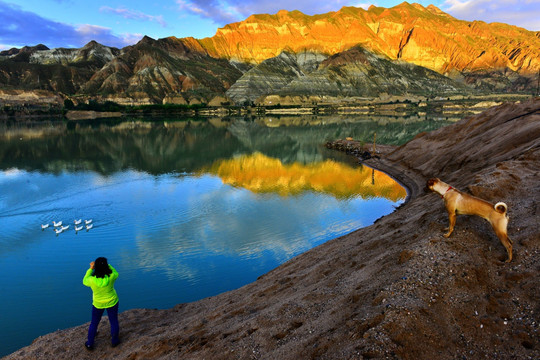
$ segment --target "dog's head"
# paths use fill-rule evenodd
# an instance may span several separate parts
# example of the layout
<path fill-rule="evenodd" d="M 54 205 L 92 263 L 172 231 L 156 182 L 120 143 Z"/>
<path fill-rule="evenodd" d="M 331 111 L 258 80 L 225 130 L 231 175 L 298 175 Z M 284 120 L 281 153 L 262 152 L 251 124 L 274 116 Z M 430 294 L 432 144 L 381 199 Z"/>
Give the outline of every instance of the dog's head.
<path fill-rule="evenodd" d="M 426 192 L 429 191 L 434 191 L 434 187 L 436 183 L 440 182 L 440 179 L 436 178 L 432 178 L 428 180 L 427 179 L 426 185 L 426 189 L 425 187 Z"/>

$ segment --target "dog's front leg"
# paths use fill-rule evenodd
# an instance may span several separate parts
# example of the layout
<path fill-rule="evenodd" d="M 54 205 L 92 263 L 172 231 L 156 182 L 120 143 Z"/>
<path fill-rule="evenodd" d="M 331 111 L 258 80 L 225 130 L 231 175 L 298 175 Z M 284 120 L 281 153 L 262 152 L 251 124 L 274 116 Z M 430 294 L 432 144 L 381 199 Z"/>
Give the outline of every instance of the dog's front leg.
<path fill-rule="evenodd" d="M 451 210 L 448 210 L 449 222 L 449 226 L 447 230 L 448 230 L 446 234 L 444 234 L 444 237 L 449 238 L 452 233 L 453 232 L 456 221 L 456 215 L 455 210 L 449 211 Z"/>

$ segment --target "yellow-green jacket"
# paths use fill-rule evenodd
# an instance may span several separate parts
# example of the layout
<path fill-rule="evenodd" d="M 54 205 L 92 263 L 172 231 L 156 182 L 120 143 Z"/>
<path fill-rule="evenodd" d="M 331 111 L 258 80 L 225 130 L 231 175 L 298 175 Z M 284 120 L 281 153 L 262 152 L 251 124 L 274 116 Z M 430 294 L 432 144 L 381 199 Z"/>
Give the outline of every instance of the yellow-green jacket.
<path fill-rule="evenodd" d="M 115 289 L 114 288 L 114 283 L 118 277 L 118 273 L 109 263 L 109 267 L 112 271 L 111 274 L 102 278 L 98 278 L 92 275 L 93 269 L 88 269 L 83 279 L 83 284 L 91 288 L 93 292 L 93 306 L 99 309 L 103 309 L 111 307 L 117 304 L 119 300 Z"/>

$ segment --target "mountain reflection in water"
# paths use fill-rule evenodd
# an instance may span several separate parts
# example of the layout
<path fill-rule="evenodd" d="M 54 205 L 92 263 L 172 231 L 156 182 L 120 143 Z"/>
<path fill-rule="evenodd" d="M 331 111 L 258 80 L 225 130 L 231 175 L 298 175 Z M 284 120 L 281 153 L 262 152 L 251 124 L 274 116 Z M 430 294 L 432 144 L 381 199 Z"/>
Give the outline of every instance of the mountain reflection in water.
<path fill-rule="evenodd" d="M 202 169 L 200 173 L 208 173 L 219 176 L 224 183 L 244 188 L 257 193 L 266 193 L 275 192 L 283 196 L 296 195 L 306 191 L 313 191 L 328 194 L 341 199 L 345 199 L 358 196 L 365 199 L 374 197 L 385 198 L 395 201 L 406 199 L 406 190 L 387 175 L 381 172 L 365 167 L 353 168 L 348 165 L 331 160 L 303 165 L 297 162 L 287 165 L 283 164 L 280 160 L 268 157 L 258 152 L 251 155 L 245 155 L 231 159 L 219 160 L 208 168 Z"/>

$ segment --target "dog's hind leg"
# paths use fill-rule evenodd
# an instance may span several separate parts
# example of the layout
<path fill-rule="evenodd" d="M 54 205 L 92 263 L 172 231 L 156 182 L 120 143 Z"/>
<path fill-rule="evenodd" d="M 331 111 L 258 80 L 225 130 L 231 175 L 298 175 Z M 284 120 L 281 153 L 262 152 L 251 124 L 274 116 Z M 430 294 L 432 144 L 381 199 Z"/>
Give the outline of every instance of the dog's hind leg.
<path fill-rule="evenodd" d="M 508 236 L 506 232 L 503 232 L 498 230 L 494 228 L 496 234 L 503 245 L 506 249 L 507 250 L 508 258 L 506 261 L 507 263 L 511 262 L 512 258 L 512 249 L 513 251 L 512 241 Z"/>
<path fill-rule="evenodd" d="M 504 216 L 505 217 L 500 217 L 491 221 L 490 221 L 494 231 L 501 242 L 506 249 L 507 250 L 508 258 L 505 262 L 511 262 L 512 258 L 513 242 L 508 236 L 507 229 L 508 221 L 508 217 Z"/>

